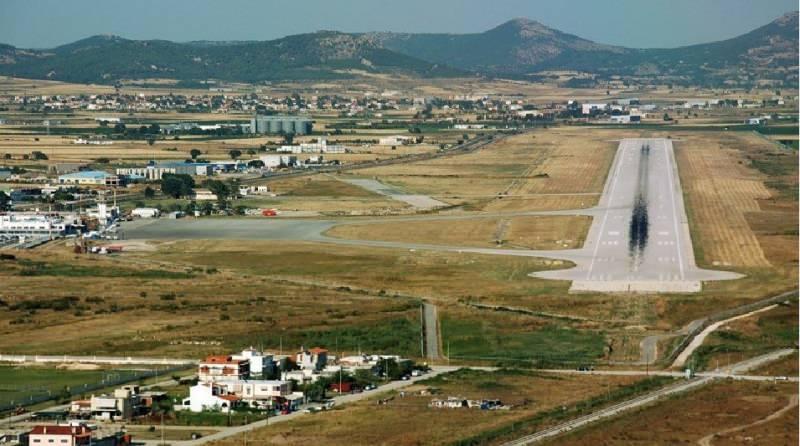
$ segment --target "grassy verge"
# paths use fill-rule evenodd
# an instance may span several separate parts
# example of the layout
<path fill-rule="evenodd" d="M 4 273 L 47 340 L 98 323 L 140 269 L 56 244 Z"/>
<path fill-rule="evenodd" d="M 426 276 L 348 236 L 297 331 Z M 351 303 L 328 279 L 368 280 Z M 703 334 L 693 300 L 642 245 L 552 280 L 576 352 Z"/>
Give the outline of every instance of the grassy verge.
<path fill-rule="evenodd" d="M 701 370 L 715 367 L 718 363 L 722 365 L 782 348 L 791 348 L 797 345 L 798 333 L 797 316 L 797 302 L 793 302 L 788 305 L 782 305 L 772 310 L 737 321 L 721 328 L 711 334 L 704 344 L 695 351 L 689 360 L 689 364 L 694 364 L 695 368 Z"/>
<path fill-rule="evenodd" d="M 41 262 L 22 259 L 18 262 L 20 268 L 17 273 L 22 276 L 55 276 L 78 277 L 127 277 L 147 279 L 188 279 L 193 277 L 193 274 L 171 271 L 147 269 L 138 270 L 114 267 L 96 266 L 86 266 L 74 264 Z"/>

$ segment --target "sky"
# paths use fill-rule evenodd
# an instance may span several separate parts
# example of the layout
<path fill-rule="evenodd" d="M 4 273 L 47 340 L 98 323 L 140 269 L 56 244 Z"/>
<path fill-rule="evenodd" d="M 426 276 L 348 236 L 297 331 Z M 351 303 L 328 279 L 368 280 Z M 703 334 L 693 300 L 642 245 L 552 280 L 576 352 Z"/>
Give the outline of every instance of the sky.
<path fill-rule="evenodd" d="M 639 48 L 665 48 L 706 42 L 734 37 L 768 23 L 784 13 L 797 10 L 798 0 L 443 0 L 127 0 L 0 0 L 0 42 L 24 48 L 49 48 L 98 34 L 113 34 L 132 39 L 163 39 L 177 41 L 206 40 L 270 40 L 288 35 L 325 30 L 352 32 L 380 31 L 469 33 L 484 31 L 515 17 L 527 17 L 559 30 L 602 43 Z"/>

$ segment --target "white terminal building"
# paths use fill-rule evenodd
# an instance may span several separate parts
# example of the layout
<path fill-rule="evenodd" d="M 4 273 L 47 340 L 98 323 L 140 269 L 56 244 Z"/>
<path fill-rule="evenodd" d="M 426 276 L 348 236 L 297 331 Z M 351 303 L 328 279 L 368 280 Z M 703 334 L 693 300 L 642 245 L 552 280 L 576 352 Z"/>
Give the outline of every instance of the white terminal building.
<path fill-rule="evenodd" d="M 54 214 L 47 214 L 23 212 L 12 212 L 14 213 L 0 214 L 0 235 L 27 236 L 52 236 L 63 235 L 71 231 L 72 227 L 79 224 L 77 216 L 65 216 Z"/>

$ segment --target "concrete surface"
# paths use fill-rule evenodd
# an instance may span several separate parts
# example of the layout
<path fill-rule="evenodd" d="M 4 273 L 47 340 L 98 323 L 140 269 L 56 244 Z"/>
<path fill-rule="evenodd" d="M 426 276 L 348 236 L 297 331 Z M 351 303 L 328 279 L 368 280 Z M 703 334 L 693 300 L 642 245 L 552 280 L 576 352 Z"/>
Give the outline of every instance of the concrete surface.
<path fill-rule="evenodd" d="M 593 209 L 595 216 L 585 244 L 581 250 L 583 259 L 574 269 L 536 273 L 538 277 L 572 280 L 571 291 L 630 292 L 699 292 L 702 280 L 719 280 L 739 278 L 738 274 L 700 269 L 696 267 L 672 144 L 669 139 L 623 139 L 620 144 L 598 206 Z"/>
<path fill-rule="evenodd" d="M 437 309 L 435 305 L 425 302 L 423 305 L 424 323 L 425 335 L 425 353 L 427 358 L 432 361 L 436 361 L 440 359 L 439 350 L 439 327 Z"/>
<path fill-rule="evenodd" d="M 410 194 L 393 187 L 372 179 L 342 179 L 342 181 L 361 187 L 370 191 L 376 193 L 386 196 L 395 200 L 404 202 L 418 209 L 426 210 L 440 207 L 449 206 L 449 204 L 434 199 L 426 195 L 414 194 Z"/>

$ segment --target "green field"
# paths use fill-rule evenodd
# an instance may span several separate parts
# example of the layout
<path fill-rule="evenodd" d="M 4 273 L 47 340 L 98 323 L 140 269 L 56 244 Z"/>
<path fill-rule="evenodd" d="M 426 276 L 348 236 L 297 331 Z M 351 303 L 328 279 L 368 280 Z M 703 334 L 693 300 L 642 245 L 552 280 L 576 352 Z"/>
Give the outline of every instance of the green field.
<path fill-rule="evenodd" d="M 141 374 L 141 370 L 106 369 L 98 370 L 69 370 L 52 367 L 2 365 L 0 369 L 0 408 L 7 405 L 26 404 L 33 398 L 50 395 L 54 398 L 61 396 L 67 396 L 64 389 L 68 389 L 71 395 L 80 395 L 91 390 L 90 386 L 124 380 L 129 381 L 136 381 Z"/>
<path fill-rule="evenodd" d="M 457 318 L 445 316 L 441 320 L 442 342 L 446 355 L 449 348 L 451 359 L 481 359 L 503 364 L 516 365 L 532 364 L 541 367 L 592 363 L 603 354 L 604 344 L 604 337 L 602 333 L 549 324 L 538 328 L 503 330 L 502 321 L 485 318 L 481 320 Z"/>

